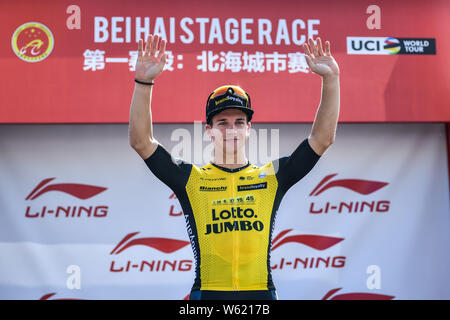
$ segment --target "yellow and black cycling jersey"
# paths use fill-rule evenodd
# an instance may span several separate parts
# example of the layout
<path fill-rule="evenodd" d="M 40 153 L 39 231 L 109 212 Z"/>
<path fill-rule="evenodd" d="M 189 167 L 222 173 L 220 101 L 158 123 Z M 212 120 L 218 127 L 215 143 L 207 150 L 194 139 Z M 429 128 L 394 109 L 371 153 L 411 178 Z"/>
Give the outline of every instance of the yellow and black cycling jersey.
<path fill-rule="evenodd" d="M 286 192 L 312 169 L 320 158 L 305 139 L 290 156 L 282 157 L 263 166 L 257 166 L 249 163 L 241 168 L 229 169 L 209 163 L 201 167 L 173 158 L 163 146 L 159 145 L 154 153 L 144 161 L 155 176 L 173 190 L 180 202 L 186 222 L 187 229 L 195 260 L 195 280 L 192 290 L 234 291 L 273 290 L 274 286 L 271 275 L 270 260 L 271 239 L 275 217 L 281 201 Z"/>

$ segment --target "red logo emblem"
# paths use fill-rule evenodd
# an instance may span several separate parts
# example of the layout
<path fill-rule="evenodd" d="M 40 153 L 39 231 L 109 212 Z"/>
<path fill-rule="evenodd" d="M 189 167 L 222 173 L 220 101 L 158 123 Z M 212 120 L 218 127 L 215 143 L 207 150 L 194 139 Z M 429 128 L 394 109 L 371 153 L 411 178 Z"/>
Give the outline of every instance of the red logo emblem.
<path fill-rule="evenodd" d="M 330 256 L 321 254 L 319 257 L 315 255 L 311 256 L 281 257 L 278 263 L 271 266 L 271 270 L 280 269 L 291 268 L 295 270 L 298 269 L 308 269 L 331 268 L 343 268 L 345 265 L 346 256 L 336 256 L 332 255 Z M 332 247 L 344 240 L 344 238 L 316 235 L 286 235 L 294 229 L 288 229 L 280 232 L 272 241 L 272 251 L 287 243 L 299 243 L 316 250 L 323 251 Z"/>
<path fill-rule="evenodd" d="M 368 293 L 348 293 L 340 294 L 333 296 L 336 292 L 342 289 L 343 288 L 337 288 L 329 291 L 322 299 L 323 300 L 391 300 L 396 297 L 394 296 L 380 294 Z"/>
<path fill-rule="evenodd" d="M 80 199 L 85 200 L 95 196 L 103 191 L 107 190 L 107 188 L 96 186 L 81 184 L 69 183 L 47 184 L 56 178 L 48 178 L 41 181 L 26 198 L 26 200 L 33 200 L 46 193 L 52 191 L 58 191 L 66 193 Z"/>
<path fill-rule="evenodd" d="M 50 294 L 46 294 L 42 296 L 39 300 L 51 300 L 49 299 L 55 295 L 57 294 L 55 293 L 48 293 Z M 66 298 L 61 298 L 57 299 L 50 299 L 53 300 L 82 300 L 82 299 Z"/>
<path fill-rule="evenodd" d="M 107 205 L 91 205 L 81 204 L 83 205 L 64 203 L 57 203 L 53 202 L 48 205 L 44 205 L 40 208 L 32 208 L 32 206 L 27 206 L 25 213 L 25 218 L 43 218 L 51 216 L 55 218 L 80 218 L 85 217 L 102 218 L 106 217 L 109 209 Z M 98 186 L 72 183 L 49 183 L 56 178 L 48 178 L 41 181 L 24 200 L 33 200 L 49 192 L 58 191 L 68 194 L 78 199 L 85 200 L 93 197 L 106 190 L 108 188 Z"/>
<path fill-rule="evenodd" d="M 323 250 L 327 249 L 344 240 L 344 238 L 338 238 L 325 236 L 313 235 L 295 235 L 283 237 L 293 229 L 289 229 L 281 232 L 276 236 L 272 242 L 272 251 L 284 244 L 291 242 L 300 243 L 315 249 L 318 250 Z"/>
<path fill-rule="evenodd" d="M 317 196 L 327 190 L 334 187 L 342 187 L 353 191 L 363 195 L 367 195 L 375 192 L 387 185 L 389 183 L 375 181 L 356 179 L 342 179 L 331 181 L 330 180 L 338 174 L 332 174 L 325 177 L 314 189 L 309 196 Z"/>
<path fill-rule="evenodd" d="M 110 254 L 116 254 L 116 255 L 133 246 L 140 245 L 150 247 L 165 253 L 172 253 L 188 245 L 190 242 L 180 240 L 164 238 L 154 237 L 142 238 L 138 238 L 131 240 L 129 240 L 140 232 L 133 232 L 135 233 L 130 233 L 123 238 L 116 247 L 112 250 Z"/>
<path fill-rule="evenodd" d="M 193 261 L 189 259 L 170 259 L 160 255 L 156 254 L 153 260 L 142 260 L 133 256 L 130 260 L 116 259 L 112 261 L 109 268 L 110 272 L 160 272 L 169 271 L 176 272 L 181 271 L 183 272 L 192 270 Z M 132 247 L 137 246 L 143 246 L 152 248 L 166 254 L 171 254 L 187 246 L 191 242 L 181 240 L 157 237 L 151 237 L 133 238 L 140 232 L 133 232 L 126 235 L 109 254 L 115 256 Z"/>
<path fill-rule="evenodd" d="M 320 200 L 316 202 L 311 202 L 309 210 L 309 214 L 320 214 L 363 213 L 372 212 L 381 213 L 388 213 L 390 206 L 390 200 L 359 199 L 358 200 L 328 201 L 324 203 Z M 339 187 L 347 189 L 364 196 L 370 195 L 388 185 L 389 183 L 385 182 L 357 179 L 339 179 L 331 180 L 338 174 L 331 174 L 323 178 L 310 194 L 309 197 L 315 197 L 332 188 Z"/>

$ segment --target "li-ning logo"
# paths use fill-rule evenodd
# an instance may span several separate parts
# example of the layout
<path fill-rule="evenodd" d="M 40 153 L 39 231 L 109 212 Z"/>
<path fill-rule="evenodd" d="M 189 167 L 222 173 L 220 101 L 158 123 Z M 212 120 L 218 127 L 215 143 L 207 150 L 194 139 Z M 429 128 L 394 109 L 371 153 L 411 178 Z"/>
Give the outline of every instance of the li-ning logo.
<path fill-rule="evenodd" d="M 36 211 L 36 209 L 32 210 L 31 206 L 27 206 L 25 217 L 30 218 L 43 218 L 52 215 L 57 218 L 60 217 L 72 218 L 87 217 L 106 217 L 108 209 L 108 206 L 102 205 L 78 205 L 56 204 L 52 203 L 51 205 L 44 205 Z M 32 201 L 41 197 L 45 194 L 57 191 L 67 194 L 79 200 L 88 200 L 107 190 L 107 188 L 98 186 L 74 183 L 55 183 L 49 184 L 56 178 L 48 178 L 41 181 L 28 195 L 25 199 L 27 201 Z M 45 201 L 49 201 L 49 199 L 45 197 Z"/>
<path fill-rule="evenodd" d="M 389 211 L 390 201 L 386 200 L 369 200 L 367 201 L 340 201 L 336 203 L 330 202 L 326 202 L 325 205 L 312 202 L 311 201 L 309 214 L 348 213 L 372 212 L 385 213 Z M 344 188 L 360 195 L 367 196 L 371 195 L 390 184 L 386 182 L 358 179 L 339 179 L 331 180 L 338 174 L 331 174 L 322 179 L 322 180 L 313 190 L 309 195 L 311 197 L 317 197 L 323 193 L 333 188 Z"/>
<path fill-rule="evenodd" d="M 312 235 L 294 235 L 283 237 L 288 233 L 292 231 L 292 229 L 288 229 L 281 232 L 276 236 L 272 242 L 272 251 L 285 244 L 290 242 L 299 243 L 321 251 L 329 248 L 344 240 L 343 238 L 339 238 L 326 236 Z"/>
<path fill-rule="evenodd" d="M 82 300 L 84 299 L 67 298 L 62 298 L 54 299 L 56 298 L 50 299 L 51 298 L 57 294 L 54 292 L 52 293 L 46 294 L 42 296 L 39 300 Z"/>
<path fill-rule="evenodd" d="M 41 181 L 33 190 L 27 197 L 26 200 L 33 200 L 44 194 L 48 192 L 54 191 L 58 191 L 66 193 L 71 195 L 79 199 L 83 199 L 83 200 L 91 198 L 100 193 L 106 190 L 107 188 L 89 185 L 81 184 L 67 183 L 51 184 L 47 184 L 56 178 L 49 178 Z"/>
<path fill-rule="evenodd" d="M 280 232 L 273 240 L 271 250 L 274 251 L 278 248 L 289 243 L 298 243 L 319 251 L 324 251 L 336 245 L 345 239 L 341 238 L 318 235 L 307 235 L 303 234 L 293 235 L 286 236 L 294 229 L 288 229 Z M 290 259 L 283 257 L 281 258 L 279 263 L 271 266 L 272 270 L 277 269 L 281 270 L 285 268 L 300 269 L 336 268 L 341 268 L 345 266 L 346 256 L 332 256 L 323 256 L 297 257 Z"/>
<path fill-rule="evenodd" d="M 325 177 L 315 188 L 311 193 L 310 196 L 317 196 L 319 195 L 328 189 L 335 187 L 342 187 L 351 190 L 360 194 L 367 195 L 375 192 L 387 185 L 389 183 L 375 181 L 356 179 L 341 179 L 328 182 L 330 180 L 338 174 L 332 174 Z"/>
<path fill-rule="evenodd" d="M 133 246 L 140 245 L 150 247 L 165 253 L 172 253 L 184 247 L 189 244 L 189 242 L 180 240 L 164 238 L 154 237 L 131 239 L 131 238 L 140 233 L 139 232 L 135 232 L 127 235 L 123 238 L 115 248 L 111 251 L 111 255 L 115 254 L 116 255 Z"/>
<path fill-rule="evenodd" d="M 142 260 L 138 261 L 134 260 L 128 260 L 124 261 L 122 260 L 113 260 L 110 265 L 109 272 L 132 272 L 130 271 L 145 272 L 184 271 L 190 271 L 192 267 L 192 260 L 187 259 L 183 260 L 174 259 L 174 260 L 159 259 L 155 260 Z M 191 242 L 187 241 L 167 238 L 155 237 L 132 238 L 139 234 L 139 232 L 134 232 L 126 235 L 116 246 L 110 253 L 110 255 L 114 256 L 118 255 L 132 247 L 139 246 L 149 247 L 165 254 L 171 254 L 186 247 Z"/>
<path fill-rule="evenodd" d="M 322 299 L 323 300 L 391 300 L 396 297 L 394 296 L 380 294 L 368 293 L 358 293 L 360 292 L 352 293 L 347 293 L 335 295 L 334 294 L 343 288 L 337 288 L 329 291 Z"/>

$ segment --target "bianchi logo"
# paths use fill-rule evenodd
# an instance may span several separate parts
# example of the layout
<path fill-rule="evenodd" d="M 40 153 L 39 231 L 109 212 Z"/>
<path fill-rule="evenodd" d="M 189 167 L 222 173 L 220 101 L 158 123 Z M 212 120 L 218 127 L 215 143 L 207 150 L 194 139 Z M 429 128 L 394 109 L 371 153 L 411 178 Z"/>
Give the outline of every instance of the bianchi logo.
<path fill-rule="evenodd" d="M 211 187 L 204 186 L 200 186 L 200 191 L 225 191 L 227 190 L 227 186 Z"/>
<path fill-rule="evenodd" d="M 433 38 L 408 38 L 386 37 L 347 37 L 347 54 L 374 55 L 385 55 L 408 54 L 436 54 L 436 40 Z"/>

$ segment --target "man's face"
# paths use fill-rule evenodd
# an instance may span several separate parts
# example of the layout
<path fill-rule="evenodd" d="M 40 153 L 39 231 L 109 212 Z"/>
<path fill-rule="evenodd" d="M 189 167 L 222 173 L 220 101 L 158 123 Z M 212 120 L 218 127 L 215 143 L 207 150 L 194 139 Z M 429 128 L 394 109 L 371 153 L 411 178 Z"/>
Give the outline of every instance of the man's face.
<path fill-rule="evenodd" d="M 238 109 L 227 109 L 212 117 L 212 126 L 206 125 L 206 129 L 217 148 L 223 148 L 223 152 L 236 152 L 246 145 L 245 144 L 250 132 L 251 123 L 247 123 L 247 115 L 242 111 Z"/>

